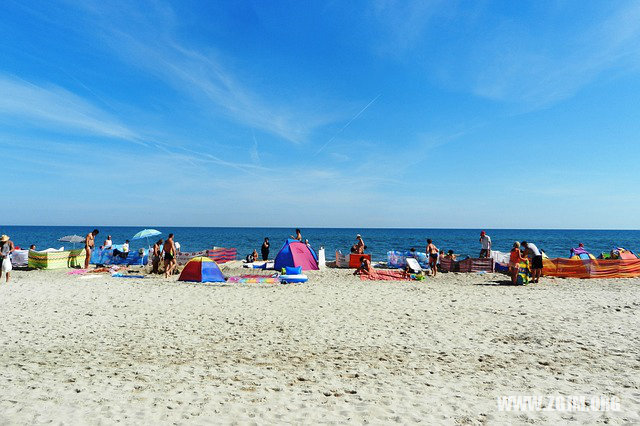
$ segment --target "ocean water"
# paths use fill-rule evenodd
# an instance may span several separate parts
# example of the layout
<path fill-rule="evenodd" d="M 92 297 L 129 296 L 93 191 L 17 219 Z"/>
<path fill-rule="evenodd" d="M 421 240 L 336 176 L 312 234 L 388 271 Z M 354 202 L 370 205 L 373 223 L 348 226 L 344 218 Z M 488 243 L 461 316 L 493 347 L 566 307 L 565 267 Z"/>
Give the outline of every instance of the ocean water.
<path fill-rule="evenodd" d="M 355 242 L 355 234 L 361 234 L 374 260 L 385 260 L 388 250 L 405 250 L 414 247 L 419 251 L 425 251 L 427 237 L 431 238 L 439 249 L 451 250 L 463 256 L 477 256 L 480 250 L 479 239 L 480 229 L 373 229 L 323 228 L 302 228 L 302 234 L 316 250 L 321 246 L 326 249 L 327 260 L 332 260 L 336 249 L 346 253 Z M 571 248 L 583 243 L 586 249 L 596 255 L 604 251 L 609 251 L 614 247 L 621 247 L 640 252 L 640 230 L 539 230 L 485 229 L 492 239 L 494 250 L 509 251 L 514 241 L 532 241 L 551 257 L 567 257 Z M 271 244 L 270 258 L 274 257 L 286 239 L 295 232 L 293 228 L 176 227 L 157 227 L 164 234 L 149 241 L 165 236 L 171 232 L 175 234 L 176 241 L 180 242 L 182 251 L 195 251 L 217 247 L 234 247 L 238 249 L 239 258 L 243 258 L 255 249 L 259 252 L 264 237 L 269 237 Z M 53 247 L 72 248 L 72 244 L 56 241 L 63 236 L 73 234 L 84 236 L 93 229 L 89 227 L 67 226 L 0 226 L 0 233 L 9 235 L 16 245 L 26 248 L 35 243 L 38 249 Z M 96 237 L 97 245 L 101 244 L 110 234 L 115 244 L 121 244 L 143 228 L 106 226 L 98 227 L 100 234 Z M 131 241 L 131 248 L 136 249 L 148 245 L 146 240 Z"/>

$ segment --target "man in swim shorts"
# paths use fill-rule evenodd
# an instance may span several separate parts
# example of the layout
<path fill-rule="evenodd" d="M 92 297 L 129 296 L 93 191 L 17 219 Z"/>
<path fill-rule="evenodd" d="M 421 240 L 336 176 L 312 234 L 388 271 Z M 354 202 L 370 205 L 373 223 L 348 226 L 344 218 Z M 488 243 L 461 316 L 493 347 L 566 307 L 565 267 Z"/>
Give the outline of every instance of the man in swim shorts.
<path fill-rule="evenodd" d="M 426 252 L 428 256 L 429 264 L 430 268 L 432 272 L 432 276 L 435 277 L 437 272 L 437 267 L 438 255 L 439 251 L 437 247 L 433 243 L 431 239 L 427 239 L 427 243 Z"/>
<path fill-rule="evenodd" d="M 174 241 L 174 235 L 172 232 L 168 237 L 164 244 L 163 249 L 165 268 L 165 278 L 168 278 L 173 271 L 177 263 L 175 258 L 176 254 L 176 249 Z"/>
<path fill-rule="evenodd" d="M 543 266 L 543 260 L 542 253 L 535 244 L 529 242 L 523 241 L 520 245 L 525 248 L 524 254 L 531 259 L 532 283 L 538 283 L 542 272 Z"/>

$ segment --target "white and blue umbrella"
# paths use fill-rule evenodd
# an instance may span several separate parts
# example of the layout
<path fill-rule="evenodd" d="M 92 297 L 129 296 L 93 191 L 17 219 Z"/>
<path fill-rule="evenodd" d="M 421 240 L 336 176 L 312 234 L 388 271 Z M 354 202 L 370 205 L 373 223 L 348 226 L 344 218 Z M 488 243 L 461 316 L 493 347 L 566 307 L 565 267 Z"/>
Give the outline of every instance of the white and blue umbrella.
<path fill-rule="evenodd" d="M 140 239 L 145 238 L 147 239 L 148 246 L 150 245 L 149 242 L 149 238 L 155 236 L 162 234 L 160 231 L 153 229 L 143 229 L 143 230 L 135 234 L 132 238 L 132 240 Z"/>
<path fill-rule="evenodd" d="M 58 241 L 63 242 L 68 242 L 72 243 L 74 248 L 75 248 L 75 243 L 78 243 L 85 242 L 85 238 L 81 236 L 77 235 L 68 235 L 58 239 Z"/>

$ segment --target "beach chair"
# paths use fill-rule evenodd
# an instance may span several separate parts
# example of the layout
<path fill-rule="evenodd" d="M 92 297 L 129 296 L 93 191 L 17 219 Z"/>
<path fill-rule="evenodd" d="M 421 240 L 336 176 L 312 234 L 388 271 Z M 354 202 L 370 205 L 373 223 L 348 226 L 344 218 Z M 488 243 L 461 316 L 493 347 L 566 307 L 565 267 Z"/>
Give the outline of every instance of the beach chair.
<path fill-rule="evenodd" d="M 411 257 L 407 257 L 405 260 L 407 265 L 411 272 L 418 273 L 425 273 L 429 270 L 424 269 L 423 270 L 416 259 Z"/>

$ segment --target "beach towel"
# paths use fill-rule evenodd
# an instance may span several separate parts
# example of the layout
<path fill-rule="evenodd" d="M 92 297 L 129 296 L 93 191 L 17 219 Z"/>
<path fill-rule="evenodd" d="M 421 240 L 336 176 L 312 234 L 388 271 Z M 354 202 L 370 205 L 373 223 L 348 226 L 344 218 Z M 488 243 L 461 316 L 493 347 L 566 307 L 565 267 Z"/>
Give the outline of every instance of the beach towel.
<path fill-rule="evenodd" d="M 227 282 L 232 283 L 238 283 L 259 284 L 280 284 L 280 279 L 276 277 L 271 276 L 251 275 L 242 275 L 244 276 L 232 277 L 228 278 Z"/>
<path fill-rule="evenodd" d="M 389 271 L 377 270 L 373 270 L 368 274 L 360 274 L 360 279 L 363 281 L 410 281 L 413 279 L 401 271 Z"/>

